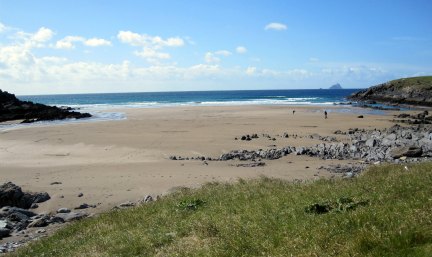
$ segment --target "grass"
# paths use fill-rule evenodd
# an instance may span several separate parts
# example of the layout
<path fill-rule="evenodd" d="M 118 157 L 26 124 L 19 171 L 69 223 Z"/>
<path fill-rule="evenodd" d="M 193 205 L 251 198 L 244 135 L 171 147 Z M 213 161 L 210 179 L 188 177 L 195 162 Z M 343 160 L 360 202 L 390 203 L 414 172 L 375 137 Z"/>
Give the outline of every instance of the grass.
<path fill-rule="evenodd" d="M 276 179 L 262 178 L 248 181 L 242 180 L 234 184 L 210 183 L 197 190 L 183 190 L 155 202 L 131 209 L 114 211 L 69 225 L 52 236 L 38 241 L 16 252 L 12 256 L 279 256 L 431 256 L 432 250 L 432 163 L 411 165 L 408 172 L 401 166 L 375 166 L 358 178 L 345 180 L 323 180 L 307 183 L 292 183 Z M 325 205 L 329 210 L 321 214 L 314 213 L 314 206 Z"/>
<path fill-rule="evenodd" d="M 422 76 L 420 77 L 414 77 L 399 79 L 388 82 L 396 86 L 394 87 L 400 89 L 405 88 L 416 88 L 426 90 L 432 90 L 432 76 Z"/>

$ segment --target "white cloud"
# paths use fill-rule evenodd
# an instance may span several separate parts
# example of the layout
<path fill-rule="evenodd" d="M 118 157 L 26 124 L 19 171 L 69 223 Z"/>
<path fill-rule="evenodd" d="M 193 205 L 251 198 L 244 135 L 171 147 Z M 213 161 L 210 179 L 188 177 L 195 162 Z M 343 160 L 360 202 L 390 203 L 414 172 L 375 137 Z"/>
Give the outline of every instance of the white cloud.
<path fill-rule="evenodd" d="M 156 50 L 149 48 L 145 48 L 141 51 L 136 51 L 135 54 L 136 55 L 152 61 L 153 62 L 157 61 L 157 59 L 170 59 L 171 57 L 168 53 L 158 52 Z"/>
<path fill-rule="evenodd" d="M 334 65 L 325 67 L 321 69 L 319 74 L 323 78 L 331 78 L 338 81 L 344 80 L 347 81 L 360 81 L 377 80 L 377 78 L 382 78 L 385 80 L 384 78 L 389 76 L 389 72 L 382 68 L 377 65 L 366 65 L 348 64 L 344 65 L 343 63 L 339 65 Z"/>
<path fill-rule="evenodd" d="M 28 33 L 14 28 L 9 27 L 5 27 L 5 31 L 10 31 L 9 39 L 16 40 L 15 44 L 24 46 L 28 48 L 39 48 L 46 47 L 46 43 L 51 40 L 51 39 L 55 33 L 50 29 L 43 27 L 39 28 L 36 32 L 32 33 Z"/>
<path fill-rule="evenodd" d="M 287 26 L 285 24 L 273 22 L 274 23 L 270 23 L 265 26 L 265 30 L 278 30 L 276 31 L 286 30 L 287 28 Z"/>
<path fill-rule="evenodd" d="M 83 43 L 87 46 L 95 47 L 102 46 L 110 46 L 113 44 L 109 41 L 104 39 L 98 38 L 92 38 L 87 40 Z"/>
<path fill-rule="evenodd" d="M 39 59 L 43 62 L 48 63 L 58 64 L 67 62 L 68 60 L 67 58 L 54 56 L 44 56 Z"/>
<path fill-rule="evenodd" d="M 66 37 L 56 42 L 56 43 L 54 47 L 58 49 L 71 49 L 75 48 L 75 46 L 74 42 L 79 42 L 87 46 L 93 47 L 104 46 L 110 46 L 112 45 L 110 41 L 103 39 L 99 38 L 95 38 L 87 39 L 83 37 L 79 36 L 66 36 Z"/>
<path fill-rule="evenodd" d="M 74 42 L 81 42 L 85 41 L 85 38 L 78 36 L 66 36 L 66 37 L 56 42 L 55 47 L 55 48 L 60 49 L 71 49 L 75 48 Z"/>
<path fill-rule="evenodd" d="M 214 53 L 210 52 L 207 52 L 204 57 L 205 61 L 205 62 L 210 63 L 218 63 L 220 62 L 220 58 L 216 57 Z"/>
<path fill-rule="evenodd" d="M 253 75 L 256 71 L 256 67 L 248 67 L 245 72 L 246 72 L 247 75 Z"/>
<path fill-rule="evenodd" d="M 204 57 L 206 63 L 218 63 L 222 60 L 221 59 L 220 57 L 228 57 L 229 56 L 233 54 L 230 51 L 226 50 L 217 50 L 219 51 L 211 52 L 207 52 Z"/>
<path fill-rule="evenodd" d="M 218 55 L 224 56 L 226 57 L 231 55 L 232 53 L 230 51 L 224 50 L 218 50 L 220 51 L 216 51 L 215 54 Z"/>
<path fill-rule="evenodd" d="M 245 71 L 245 73 L 249 76 L 261 77 L 265 78 L 284 79 L 292 80 L 295 81 L 307 79 L 313 77 L 314 75 L 313 73 L 307 70 L 303 69 L 280 70 L 276 70 L 264 68 L 265 69 L 259 69 L 255 67 L 248 67 Z"/>
<path fill-rule="evenodd" d="M 4 32 L 5 30 L 6 32 L 6 26 L 2 23 L 0 21 L 0 33 Z"/>
<path fill-rule="evenodd" d="M 140 34 L 129 31 L 119 31 L 117 37 L 122 43 L 126 43 L 135 46 L 149 47 L 152 46 L 153 48 L 172 47 L 178 47 L 184 45 L 184 40 L 178 37 L 173 37 L 165 39 L 158 36 L 152 36 L 145 34 Z"/>
<path fill-rule="evenodd" d="M 236 47 L 236 52 L 240 54 L 243 54 L 247 52 L 247 48 L 243 46 L 240 46 Z"/>
<path fill-rule="evenodd" d="M 142 51 L 135 52 L 135 55 L 139 56 L 143 58 L 152 63 L 157 62 L 158 59 L 169 59 L 171 56 L 167 53 L 160 52 L 160 50 L 166 47 L 180 47 L 184 45 L 184 39 L 177 37 L 172 37 L 165 39 L 158 36 L 152 36 L 145 34 L 140 34 L 129 31 L 118 31 L 117 38 L 123 43 L 128 44 L 132 46 L 139 47 L 143 47 Z"/>
<path fill-rule="evenodd" d="M 37 42 L 46 42 L 50 40 L 54 34 L 55 33 L 51 30 L 47 28 L 43 27 L 42 27 L 33 35 L 32 39 Z"/>
<path fill-rule="evenodd" d="M 123 43 L 127 43 L 133 46 L 141 46 L 143 45 L 143 41 L 141 35 L 137 34 L 139 33 L 134 33 L 130 31 L 120 31 L 117 36 L 118 39 Z"/>
<path fill-rule="evenodd" d="M 184 43 L 183 39 L 176 37 L 174 38 L 169 38 L 165 41 L 163 40 L 159 41 L 164 45 L 168 46 L 173 47 L 183 46 L 184 44 Z"/>

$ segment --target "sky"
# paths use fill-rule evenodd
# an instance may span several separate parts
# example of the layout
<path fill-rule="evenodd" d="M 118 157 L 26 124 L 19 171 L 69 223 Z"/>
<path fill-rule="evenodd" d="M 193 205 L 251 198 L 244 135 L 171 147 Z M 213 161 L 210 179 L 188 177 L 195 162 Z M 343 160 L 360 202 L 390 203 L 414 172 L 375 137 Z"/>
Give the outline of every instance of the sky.
<path fill-rule="evenodd" d="M 99 0 L 47 1 L 0 0 L 0 89 L 19 94 L 48 94 L 126 92 L 267 89 L 292 89 L 327 88 L 338 82 L 345 88 L 362 88 L 402 77 L 432 75 L 432 1 L 412 0 L 398 1 L 310 0 L 298 1 L 212 0 L 105 1 Z"/>

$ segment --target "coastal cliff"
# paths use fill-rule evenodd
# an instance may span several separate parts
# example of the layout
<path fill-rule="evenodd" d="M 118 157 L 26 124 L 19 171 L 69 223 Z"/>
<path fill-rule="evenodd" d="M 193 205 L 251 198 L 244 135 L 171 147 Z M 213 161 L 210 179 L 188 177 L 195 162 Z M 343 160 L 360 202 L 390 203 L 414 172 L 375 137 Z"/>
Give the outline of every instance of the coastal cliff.
<path fill-rule="evenodd" d="M 91 117 L 90 113 L 82 113 L 74 111 L 70 108 L 61 108 L 54 106 L 49 106 L 41 104 L 28 101 L 22 101 L 16 98 L 14 94 L 11 94 L 5 91 L 0 90 L 0 122 L 15 120 L 23 120 L 22 123 L 29 123 L 37 121 L 57 120 L 73 118 L 77 119 Z"/>
<path fill-rule="evenodd" d="M 425 76 L 421 77 L 417 77 L 405 78 L 391 81 L 359 91 L 348 97 L 348 99 L 358 101 L 374 101 L 387 103 L 408 104 L 426 106 L 432 106 L 432 76 Z"/>

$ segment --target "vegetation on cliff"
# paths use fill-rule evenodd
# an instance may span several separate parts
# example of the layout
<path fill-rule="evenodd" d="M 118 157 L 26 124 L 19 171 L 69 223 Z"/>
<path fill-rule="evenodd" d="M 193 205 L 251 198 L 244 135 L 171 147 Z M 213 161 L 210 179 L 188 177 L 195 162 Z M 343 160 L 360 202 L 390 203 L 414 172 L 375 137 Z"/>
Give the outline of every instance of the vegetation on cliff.
<path fill-rule="evenodd" d="M 409 104 L 427 106 L 432 106 L 432 76 L 425 76 L 421 77 L 415 77 L 393 80 L 355 93 L 348 98 L 350 99 L 360 101 L 372 101 L 393 103 L 402 104 Z"/>

